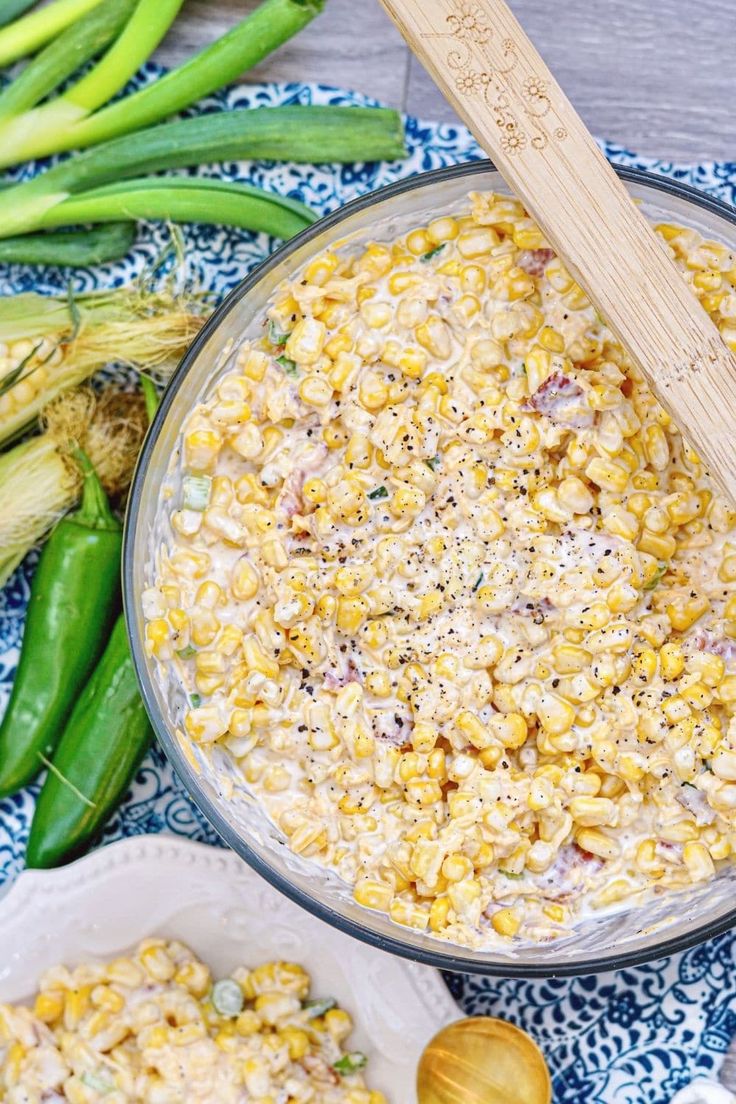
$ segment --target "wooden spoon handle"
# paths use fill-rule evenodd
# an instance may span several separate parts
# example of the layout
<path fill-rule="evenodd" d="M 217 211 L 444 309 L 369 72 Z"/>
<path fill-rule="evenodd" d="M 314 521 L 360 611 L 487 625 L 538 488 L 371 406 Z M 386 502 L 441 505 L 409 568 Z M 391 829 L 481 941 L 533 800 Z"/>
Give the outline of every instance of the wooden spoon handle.
<path fill-rule="evenodd" d="M 724 490 L 736 501 L 736 454 L 731 441 L 736 427 L 736 362 L 646 220 L 635 205 L 504 0 L 381 0 L 410 45 L 506 179 L 643 372 L 660 401 L 686 433 Z"/>

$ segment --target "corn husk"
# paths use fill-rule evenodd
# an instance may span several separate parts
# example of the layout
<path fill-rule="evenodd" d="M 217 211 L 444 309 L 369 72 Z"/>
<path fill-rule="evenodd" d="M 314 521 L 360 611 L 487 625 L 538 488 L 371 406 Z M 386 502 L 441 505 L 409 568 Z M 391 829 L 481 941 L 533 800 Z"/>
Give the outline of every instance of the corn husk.
<path fill-rule="evenodd" d="M 83 387 L 64 392 L 42 412 L 42 433 L 0 455 L 0 587 L 4 584 L 27 553 L 79 499 L 83 476 L 69 453 L 75 448 L 82 448 L 91 459 L 109 496 L 117 498 L 127 490 L 148 423 L 143 396 L 140 392 L 130 393 L 110 388 L 98 395 L 91 388 Z"/>
<path fill-rule="evenodd" d="M 0 447 L 15 438 L 37 418 L 41 410 L 58 394 L 81 383 L 107 364 L 119 363 L 163 380 L 169 377 L 202 324 L 207 311 L 203 297 L 168 285 L 154 292 L 139 285 L 84 295 L 68 300 L 29 293 L 0 300 Z"/>

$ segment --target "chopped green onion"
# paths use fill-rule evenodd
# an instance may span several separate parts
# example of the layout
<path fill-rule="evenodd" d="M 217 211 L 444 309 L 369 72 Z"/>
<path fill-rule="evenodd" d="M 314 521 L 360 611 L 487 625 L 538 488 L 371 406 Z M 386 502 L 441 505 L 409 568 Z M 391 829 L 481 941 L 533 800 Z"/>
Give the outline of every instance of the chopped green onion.
<path fill-rule="evenodd" d="M 276 358 L 276 363 L 280 365 L 286 374 L 295 378 L 298 376 L 298 370 L 296 362 L 283 355 Z"/>
<path fill-rule="evenodd" d="M 332 997 L 318 999 L 313 999 L 305 1001 L 303 1005 L 304 1009 L 309 1013 L 308 1018 L 311 1019 L 320 1017 L 330 1010 L 336 1007 L 337 1001 Z"/>
<path fill-rule="evenodd" d="M 367 1057 L 360 1052 L 348 1052 L 333 1064 L 332 1068 L 341 1075 L 350 1075 L 364 1068 L 367 1064 Z"/>
<path fill-rule="evenodd" d="M 477 591 L 483 582 L 484 576 L 482 572 L 478 577 L 472 588 L 472 592 Z"/>
<path fill-rule="evenodd" d="M 440 456 L 436 455 L 435 457 L 425 460 L 425 464 L 433 471 L 435 471 L 439 465 L 440 461 Z"/>
<path fill-rule="evenodd" d="M 87 1087 L 98 1093 L 105 1095 L 115 1091 L 115 1086 L 111 1082 L 106 1080 L 102 1077 L 92 1072 L 86 1072 L 81 1075 L 80 1081 Z"/>
<path fill-rule="evenodd" d="M 421 263 L 426 263 L 441 252 L 445 247 L 446 243 L 441 243 L 423 254 L 420 258 Z"/>
<path fill-rule="evenodd" d="M 197 708 L 201 705 L 202 699 L 198 693 L 190 694 L 190 704 L 193 708 Z"/>
<path fill-rule="evenodd" d="M 197 654 L 197 649 L 190 644 L 183 648 L 174 652 L 178 657 L 184 660 L 188 659 L 192 657 Z"/>
<path fill-rule="evenodd" d="M 279 346 L 285 344 L 289 336 L 289 333 L 279 331 L 273 321 L 269 321 L 268 326 L 268 339 L 272 345 Z"/>
<path fill-rule="evenodd" d="M 205 510 L 209 502 L 212 480 L 209 476 L 186 475 L 182 482 L 182 502 L 183 508 L 201 512 Z"/>
<path fill-rule="evenodd" d="M 656 588 L 669 568 L 667 563 L 659 563 L 657 570 L 651 580 L 646 583 L 643 588 L 646 591 L 650 591 Z"/>
<path fill-rule="evenodd" d="M 522 878 L 523 874 L 505 870 L 499 868 L 499 873 L 510 879 L 517 880 Z"/>
<path fill-rule="evenodd" d="M 383 484 L 374 490 L 368 493 L 367 497 L 372 500 L 382 499 L 388 497 L 388 492 L 387 488 Z"/>
<path fill-rule="evenodd" d="M 244 995 L 241 987 L 234 979 L 226 978 L 215 983 L 212 990 L 211 999 L 216 1010 L 220 1015 L 230 1017 L 238 1016 L 244 1007 Z"/>

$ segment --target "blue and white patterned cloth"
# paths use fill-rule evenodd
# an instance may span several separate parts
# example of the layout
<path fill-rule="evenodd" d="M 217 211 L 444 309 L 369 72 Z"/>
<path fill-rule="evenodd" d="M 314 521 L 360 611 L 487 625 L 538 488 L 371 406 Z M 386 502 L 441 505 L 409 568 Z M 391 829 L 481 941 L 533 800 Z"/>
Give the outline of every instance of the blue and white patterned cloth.
<path fill-rule="evenodd" d="M 453 992 L 469 1014 L 499 1014 L 529 1031 L 542 1046 L 553 1073 L 555 1104 L 664 1104 L 695 1076 L 708 1076 L 717 1066 L 736 1028 L 736 935 L 727 934 L 685 954 L 634 969 L 573 980 L 521 981 L 447 976 Z M 305 201 L 321 215 L 358 195 L 418 172 L 481 157 L 479 148 L 465 128 L 406 119 L 408 160 L 392 163 L 313 167 L 251 163 L 196 170 L 197 174 L 245 180 Z M 186 795 L 160 751 L 154 750 L 143 763 L 129 797 L 106 828 L 103 843 L 134 834 L 168 831 L 212 844 L 220 841 Z M 199 226 L 183 230 L 193 277 L 217 294 L 227 291 L 267 254 L 272 244 L 264 235 Z M 148 227 L 127 259 L 89 271 L 35 270 L 19 266 L 0 267 L 0 295 L 34 288 L 43 292 L 64 291 L 70 278 L 78 289 L 115 285 L 137 275 L 159 254 L 168 236 L 162 227 Z M 240 87 L 209 98 L 200 110 L 300 103 L 371 104 L 367 97 L 319 86 L 269 84 Z M 31 555 L 0 595 L 0 711 L 3 707 L 15 668 L 35 555 Z M 732 203 L 736 200 L 736 163 L 681 164 L 640 158 L 620 147 L 604 145 L 610 160 L 675 177 Z M 12 878 L 22 869 L 25 843 L 38 786 L 0 802 L 0 883 Z M 149 81 L 158 71 L 150 66 L 140 80 Z"/>

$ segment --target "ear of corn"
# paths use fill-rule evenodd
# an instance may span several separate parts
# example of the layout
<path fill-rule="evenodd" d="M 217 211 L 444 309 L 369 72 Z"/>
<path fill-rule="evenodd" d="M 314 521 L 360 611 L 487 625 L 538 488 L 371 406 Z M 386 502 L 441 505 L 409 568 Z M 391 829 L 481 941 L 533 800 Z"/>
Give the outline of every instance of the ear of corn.
<path fill-rule="evenodd" d="M 29 293 L 0 300 L 0 446 L 17 435 L 36 418 L 43 407 L 64 389 L 78 385 L 116 357 L 119 363 L 165 378 L 177 364 L 202 323 L 204 305 L 202 299 L 168 287 L 152 293 L 130 285 L 127 289 L 82 295 L 72 301 Z"/>
<path fill-rule="evenodd" d="M 0 587 L 6 581 L 27 553 L 77 500 L 82 482 L 78 468 L 68 455 L 73 448 L 82 447 L 94 465 L 108 494 L 116 495 L 127 488 L 148 423 L 143 395 L 108 390 L 99 397 L 88 387 L 65 392 L 43 412 L 44 432 L 0 455 Z"/>

